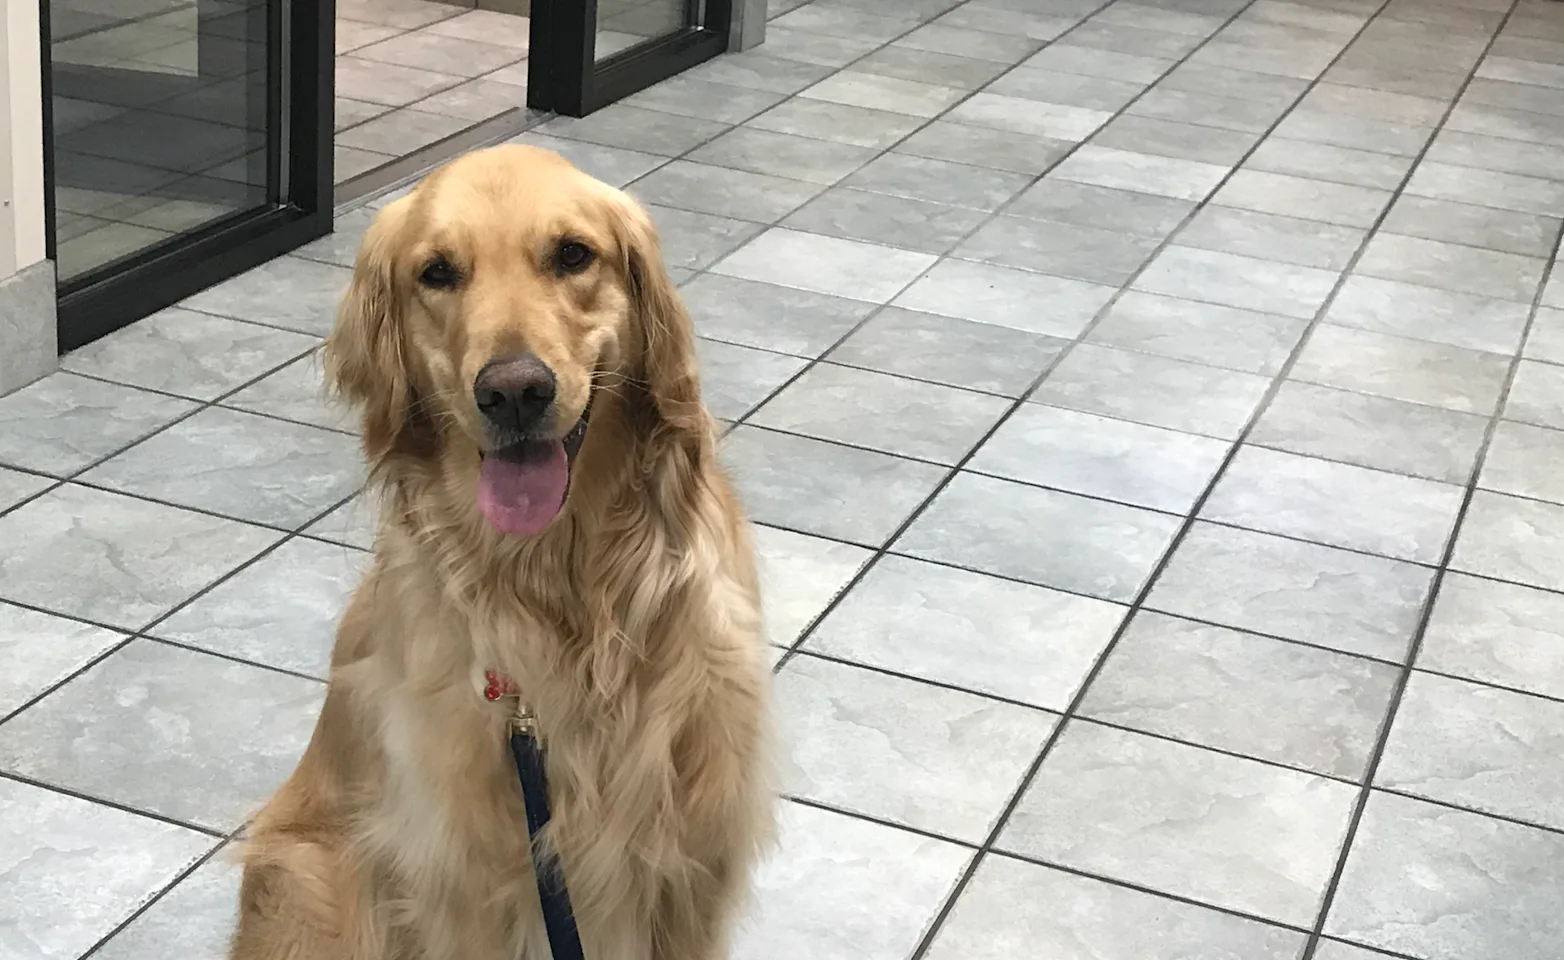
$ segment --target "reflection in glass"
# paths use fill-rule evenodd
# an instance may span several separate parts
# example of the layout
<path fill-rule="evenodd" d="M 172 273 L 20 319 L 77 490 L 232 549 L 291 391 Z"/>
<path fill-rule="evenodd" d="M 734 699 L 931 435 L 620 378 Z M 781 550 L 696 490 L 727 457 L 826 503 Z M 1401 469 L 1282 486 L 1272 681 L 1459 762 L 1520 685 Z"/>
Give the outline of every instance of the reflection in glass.
<path fill-rule="evenodd" d="M 50 0 L 50 53 L 52 62 L 56 228 L 59 275 L 64 282 L 224 217 L 262 205 L 268 201 L 267 0 Z"/>
<path fill-rule="evenodd" d="M 596 59 L 600 61 L 633 46 L 674 33 L 699 23 L 699 4 L 684 0 L 597 0 Z"/>

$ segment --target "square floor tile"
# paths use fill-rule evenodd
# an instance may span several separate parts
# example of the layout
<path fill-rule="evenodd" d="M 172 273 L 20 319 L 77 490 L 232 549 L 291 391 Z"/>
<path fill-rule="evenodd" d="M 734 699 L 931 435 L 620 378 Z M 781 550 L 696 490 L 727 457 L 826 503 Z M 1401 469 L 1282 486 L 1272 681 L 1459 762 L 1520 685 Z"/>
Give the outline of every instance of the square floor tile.
<path fill-rule="evenodd" d="M 1200 211 L 1179 236 L 1179 243 L 1185 246 L 1334 271 L 1344 270 L 1366 235 L 1362 230 L 1321 222 L 1219 206 L 1208 206 Z"/>
<path fill-rule="evenodd" d="M 1450 572 L 1444 577 L 1427 626 L 1418 662 L 1421 668 L 1512 688 L 1564 700 L 1564 596 L 1553 592 Z"/>
<path fill-rule="evenodd" d="M 1003 96 L 1103 111 L 1118 111 L 1146 89 L 1143 83 L 1122 81 L 1047 70 L 1019 67 L 1008 72 L 985 87 L 986 92 Z"/>
<path fill-rule="evenodd" d="M 1456 679 L 1414 672 L 1402 700 L 1375 778 L 1375 785 L 1437 801 L 1559 829 L 1564 828 L 1564 709 L 1564 703 Z"/>
<path fill-rule="evenodd" d="M 138 321 L 63 357 L 61 366 L 68 371 L 201 400 L 212 400 L 313 349 L 320 342 L 315 337 L 171 307 Z"/>
<path fill-rule="evenodd" d="M 1401 196 L 1394 204 L 1382 225 L 1384 230 L 1396 234 L 1481 247 L 1526 256 L 1549 257 L 1559 232 L 1560 220 L 1554 218 L 1414 196 Z"/>
<path fill-rule="evenodd" d="M 1403 661 L 1430 588 L 1433 571 L 1426 567 L 1248 531 L 1197 522 L 1182 540 L 1145 601 L 1148 608 L 1388 661 Z"/>
<path fill-rule="evenodd" d="M 1063 358 L 1029 399 L 1036 402 L 1224 439 L 1237 437 L 1267 390 L 1267 378 L 1192 363 L 1083 343 Z"/>
<path fill-rule="evenodd" d="M 979 92 L 966 99 L 945 115 L 952 121 L 972 126 L 986 127 L 1033 136 L 1076 142 L 1087 139 L 1113 115 L 1108 111 L 1057 104 L 988 92 Z"/>
<path fill-rule="evenodd" d="M 1122 295 L 1088 334 L 1088 342 L 1179 360 L 1201 363 L 1256 374 L 1276 374 L 1301 338 L 1307 325 L 1307 320 L 1130 290 Z"/>
<path fill-rule="evenodd" d="M 375 507 L 364 499 L 365 495 L 361 493 L 308 526 L 302 532 L 307 535 L 319 539 L 364 550 L 373 549 L 379 517 Z"/>
<path fill-rule="evenodd" d="M 1201 510 L 1201 518 L 1340 547 L 1428 564 L 1440 562 L 1464 497 L 1463 487 L 1252 446 L 1241 449 Z"/>
<path fill-rule="evenodd" d="M 219 960 L 227 954 L 236 924 L 236 904 L 239 898 L 242 868 L 225 849 L 194 871 L 92 955 L 103 960 L 160 960 L 172 956 L 196 960 Z"/>
<path fill-rule="evenodd" d="M 956 260 L 942 261 L 893 300 L 896 306 L 1068 339 L 1077 336 L 1117 291 L 1112 287 L 992 265 Z"/>
<path fill-rule="evenodd" d="M 639 151 L 628 150 L 551 137 L 534 132 L 529 132 L 507 142 L 528 144 L 556 152 L 583 172 L 617 187 L 622 187 L 668 162 L 666 157 Z"/>
<path fill-rule="evenodd" d="M 1359 947 L 1351 944 L 1325 939 L 1321 939 L 1314 955 L 1314 960 L 1387 960 L 1391 955 Z"/>
<path fill-rule="evenodd" d="M 105 629 L 0 602 L 0 717 L 17 709 L 125 639 L 124 635 Z"/>
<path fill-rule="evenodd" d="M 1038 137 L 1018 132 L 936 120 L 894 147 L 895 153 L 937 159 L 990 169 L 1036 176 L 1050 167 L 1075 146 L 1073 142 L 1054 138 Z"/>
<path fill-rule="evenodd" d="M 1354 274 L 1346 280 L 1327 312 L 1327 319 L 1334 324 L 1497 353 L 1514 354 L 1520 341 L 1529 311 L 1526 304 L 1399 281 Z"/>
<path fill-rule="evenodd" d="M 936 254 L 947 252 L 987 219 L 989 215 L 979 210 L 893 196 L 847 187 L 835 187 L 781 221 L 784 227 L 837 237 L 859 240 Z"/>
<path fill-rule="evenodd" d="M 828 67 L 839 68 L 868 54 L 881 45 L 877 42 L 851 37 L 833 37 L 786 27 L 777 27 L 774 21 L 768 24 L 765 36 L 765 49 L 769 56 Z M 803 5 L 795 0 L 786 0 L 774 7 L 768 4 L 768 15 L 774 17 Z"/>
<path fill-rule="evenodd" d="M 1465 486 L 1488 427 L 1487 417 L 1292 381 L 1285 381 L 1247 438 L 1255 445 Z"/>
<path fill-rule="evenodd" d="M 879 303 L 890 300 L 936 261 L 933 255 L 773 227 L 712 267 L 714 273 L 783 285 L 811 291 Z"/>
<path fill-rule="evenodd" d="M 727 130 L 728 124 L 645 109 L 619 101 L 582 118 L 558 117 L 539 126 L 537 130 L 543 134 L 667 156 L 677 156 L 710 141 Z"/>
<path fill-rule="evenodd" d="M 710 165 L 674 160 L 650 173 L 630 186 L 630 192 L 645 202 L 725 217 L 769 223 L 781 218 L 804 204 L 821 190 L 819 185 Z"/>
<path fill-rule="evenodd" d="M 1054 168 L 1052 175 L 1065 180 L 1198 202 L 1204 200 L 1228 174 L 1229 168 L 1222 165 L 1089 145 L 1083 146 Z"/>
<path fill-rule="evenodd" d="M 1088 957 L 1094 960 L 1176 960 L 1197 957 L 1207 960 L 1296 960 L 1307 938 L 1304 934 L 1082 876 L 993 854 L 983 860 L 926 954 L 929 960 L 1012 960 L 1028 949 L 1040 957 Z"/>
<path fill-rule="evenodd" d="M 3 512 L 52 486 L 56 482 L 51 478 L 37 474 L 23 472 L 0 467 L 0 512 Z"/>
<path fill-rule="evenodd" d="M 280 538 L 277 532 L 102 491 L 67 484 L 0 518 L 0 541 L 11 546 L 0 560 L 0 597 L 131 630 L 137 630 Z"/>
<path fill-rule="evenodd" d="M 1518 367 L 1503 409 L 1503 416 L 1508 419 L 1549 427 L 1564 428 L 1564 367 L 1522 359 Z"/>
<path fill-rule="evenodd" d="M 781 646 L 791 646 L 835 598 L 873 554 L 864 548 L 756 524 L 753 531 L 761 579 L 761 591 L 768 641 Z"/>
<path fill-rule="evenodd" d="M 6 955 L 22 958 L 77 958 L 85 953 L 218 842 L 197 832 L 11 780 L 0 778 L 0 806 L 8 813 L 0 824 L 0 903 L 4 903 Z"/>
<path fill-rule="evenodd" d="M 825 185 L 836 183 L 874 157 L 875 149 L 848 144 L 804 138 L 747 127 L 735 128 L 688 154 L 687 160 Z"/>
<path fill-rule="evenodd" d="M 248 412 L 257 413 L 331 430 L 356 433 L 359 428 L 359 417 L 352 408 L 328 392 L 324 379 L 324 365 L 319 353 L 312 353 L 265 377 L 223 400 L 221 405 Z"/>
<path fill-rule="evenodd" d="M 1293 139 L 1275 135 L 1266 137 L 1244 163 L 1245 169 L 1288 175 L 1295 177 L 1387 190 L 1396 190 L 1412 166 L 1412 158 Z"/>
<path fill-rule="evenodd" d="M 1126 603 L 1134 598 L 1171 541 L 1180 524 L 1177 517 L 964 472 L 956 477 L 895 543 L 896 552 Z M 1048 530 L 1047 538 L 1038 538 L 1037 530 Z"/>
<path fill-rule="evenodd" d="M 1432 126 L 1409 123 L 1392 123 L 1381 120 L 1350 116 L 1303 107 L 1292 110 L 1274 130 L 1276 136 L 1411 158 L 1416 157 L 1428 142 L 1434 131 Z"/>
<path fill-rule="evenodd" d="M 788 98 L 785 94 L 718 83 L 687 76 L 674 76 L 624 99 L 625 104 L 677 115 L 733 124 L 741 123 Z"/>
<path fill-rule="evenodd" d="M 1135 281 L 1135 289 L 1303 319 L 1313 318 L 1336 284 L 1339 272 L 1178 245 L 1168 245 L 1158 254 Z"/>
<path fill-rule="evenodd" d="M 472 77 L 491 72 L 523 58 L 524 52 L 511 47 L 452 36 L 445 36 L 428 30 L 416 30 L 358 49 L 353 56 L 359 58 L 453 75 Z"/>
<path fill-rule="evenodd" d="M 812 367 L 749 418 L 753 424 L 913 458 L 953 464 L 961 460 L 1014 403 L 1007 399 L 874 372 L 822 363 Z"/>
<path fill-rule="evenodd" d="M 1241 161 L 1259 139 L 1257 134 L 1215 128 L 1126 113 L 1107 123 L 1092 139 L 1092 145 L 1159 157 L 1198 162 L 1228 167 Z"/>
<path fill-rule="evenodd" d="M 807 365 L 808 361 L 803 358 L 698 338 L 697 347 L 701 365 L 702 397 L 709 410 L 720 419 L 737 420 L 747 414 Z"/>
<path fill-rule="evenodd" d="M 291 257 L 280 257 L 184 300 L 183 306 L 213 314 L 262 323 L 319 336 L 329 335 L 334 323 L 339 302 L 351 278 L 351 271 L 344 267 Z"/>
<path fill-rule="evenodd" d="M 732 474 L 747 511 L 755 521 L 871 546 L 882 545 L 946 475 L 947 468 L 811 439 L 739 425 L 725 437 L 722 457 Z"/>
<path fill-rule="evenodd" d="M 915 17 L 892 17 L 867 13 L 850 7 L 806 4 L 805 6 L 776 18 L 770 25 L 834 36 L 850 36 L 884 43 L 911 31 L 917 24 Z"/>
<path fill-rule="evenodd" d="M 999 848 L 1299 926 L 1312 923 L 1336 861 L 1358 793 L 1355 786 L 1083 721 L 1073 721 L 1062 734 L 999 839 Z"/>
<path fill-rule="evenodd" d="M 1065 709 L 1127 611 L 1117 604 L 893 555 L 884 556 L 822 622 L 806 644 L 808 650 L 1059 711 Z"/>
<path fill-rule="evenodd" d="M 136 640 L 0 728 L 0 769 L 224 833 L 237 828 L 286 779 L 308 741 L 324 696 L 325 685 L 146 640 Z"/>
<path fill-rule="evenodd" d="M 1059 719 L 1055 714 L 803 655 L 790 660 L 776 676 L 778 722 L 788 733 L 790 769 L 785 788 L 791 795 L 975 843 L 984 841 Z"/>
<path fill-rule="evenodd" d="M 1564 216 L 1564 182 L 1476 169 L 1425 160 L 1420 163 L 1406 187 L 1406 192 L 1411 195 L 1491 206 L 1501 209 L 1552 216 Z"/>
<path fill-rule="evenodd" d="M 1359 273 L 1457 291 L 1530 303 L 1536 293 L 1545 264 L 1541 259 L 1382 232 L 1371 239 L 1356 268 Z"/>
<path fill-rule="evenodd" d="M 981 2 L 975 5 L 960 4 L 938 19 L 937 23 L 1010 35 L 1022 35 L 1041 40 L 1054 40 L 1071 28 L 1079 15 L 1091 8 L 1067 4 L 1054 15 L 1046 8 L 1041 12 L 1034 12 L 1021 5 L 1008 6 L 998 3 Z"/>
<path fill-rule="evenodd" d="M 1027 175 L 976 167 L 963 163 L 893 152 L 882 155 L 846 179 L 846 185 L 883 194 L 986 211 L 998 208 L 1026 186 L 1030 180 Z"/>
<path fill-rule="evenodd" d="M 1332 776 L 1355 780 L 1363 776 L 1400 672 L 1395 666 L 1150 612 L 1138 613 L 1093 682 L 1081 707 L 1081 716 Z"/>
<path fill-rule="evenodd" d="M 1479 485 L 1487 489 L 1564 504 L 1564 432 L 1508 421 L 1501 421 L 1497 426 L 1485 458 Z"/>
<path fill-rule="evenodd" d="M 1291 373 L 1292 378 L 1386 398 L 1424 404 L 1462 412 L 1489 415 L 1497 403 L 1509 370 L 1509 357 L 1354 329 L 1323 323 L 1316 327 L 1301 351 Z"/>
<path fill-rule="evenodd" d="M 0 399 L 0 462 L 58 476 L 67 476 L 111 454 L 197 408 L 192 402 L 62 372 L 50 375 Z"/>
<path fill-rule="evenodd" d="M 920 117 L 822 100 L 794 97 L 747 121 L 746 126 L 774 132 L 851 144 L 862 147 L 885 149 L 920 127 L 924 121 Z"/>
<path fill-rule="evenodd" d="M 1231 130 L 1264 133 L 1275 123 L 1291 104 L 1175 89 L 1159 85 L 1128 108 L 1127 113 Z"/>
<path fill-rule="evenodd" d="M 1176 63 L 1173 59 L 1158 57 L 1148 57 L 1121 53 L 1064 43 L 1053 43 L 1024 62 L 1024 66 L 1148 83 L 1154 82 Z"/>
<path fill-rule="evenodd" d="M 1042 40 L 1019 34 L 994 33 L 958 27 L 942 23 L 929 23 L 896 39 L 894 45 L 916 50 L 922 50 L 982 59 L 1005 64 L 1015 63 L 1036 51 L 1042 44 Z"/>
<path fill-rule="evenodd" d="M 437 113 L 406 107 L 389 111 L 335 135 L 334 144 L 353 150 L 394 157 L 399 153 L 420 150 L 471 126 L 472 120 L 444 112 Z"/>
<path fill-rule="evenodd" d="M 708 61 L 688 70 L 685 75 L 693 78 L 786 94 L 797 93 L 832 72 L 829 68 L 769 55 L 766 49 L 730 53 Z"/>
<path fill-rule="evenodd" d="M 1479 490 L 1474 493 L 1458 534 L 1456 548 L 1450 562 L 1451 568 L 1494 578 L 1556 590 L 1564 590 L 1564 506 L 1530 500 Z"/>
<path fill-rule="evenodd" d="M 1564 838 L 1547 832 L 1409 798 L 1375 792 L 1369 802 L 1325 927 L 1327 934 L 1409 955 L 1447 960 L 1489 956 L 1517 960 L 1550 960 L 1564 932 L 1564 916 L 1555 907 L 1564 893 Z"/>
<path fill-rule="evenodd" d="M 938 383 L 1015 397 L 1025 391 L 1059 353 L 1065 342 L 1059 339 L 998 326 L 888 306 L 832 350 L 830 361 Z"/>
<path fill-rule="evenodd" d="M 1535 311 L 1531 327 L 1522 352 L 1527 358 L 1555 363 L 1564 363 L 1564 310 L 1555 307 L 1539 306 Z M 1558 281 L 1550 281 L 1549 287 L 1559 287 Z"/>
<path fill-rule="evenodd" d="M 839 814 L 786 802 L 781 805 L 781 844 L 758 868 L 750 915 L 739 923 L 733 954 L 755 960 L 902 960 L 911 954 L 972 855 L 967 848 Z M 888 875 L 898 878 L 895 884 L 886 883 Z"/>
<path fill-rule="evenodd" d="M 932 118 L 939 115 L 960 101 L 966 92 L 956 88 L 849 69 L 835 74 L 802 91 L 800 97 L 906 114 L 917 117 Z"/>
<path fill-rule="evenodd" d="M 393 107 L 402 107 L 441 91 L 458 85 L 466 79 L 464 75 L 439 72 L 354 56 L 335 57 L 335 94 L 346 98 Z"/>
<path fill-rule="evenodd" d="M 1042 179 L 1028 189 L 1006 209 L 1008 214 L 1073 225 L 1130 234 L 1160 240 L 1172 233 L 1196 206 L 1188 201 L 1078 183 L 1049 176 Z"/>
<path fill-rule="evenodd" d="M 1550 143 L 1531 143 L 1510 139 L 1482 136 L 1446 129 L 1437 134 L 1427 153 L 1427 159 L 1435 162 L 1542 178 L 1559 179 L 1556 159 L 1558 146 Z"/>
<path fill-rule="evenodd" d="M 994 263 L 1092 282 L 1115 286 L 1127 282 L 1151 256 L 1160 244 L 1158 239 L 1083 226 L 1062 224 L 1020 217 L 1002 215 L 990 220 L 959 245 L 951 255 L 960 258 Z"/>
<path fill-rule="evenodd" d="M 698 270 L 705 268 L 763 231 L 763 226 L 750 222 L 673 208 L 652 205 L 647 208 L 657 227 L 663 260 L 671 268 Z"/>
<path fill-rule="evenodd" d="M 970 470 L 1081 494 L 1179 514 L 1187 513 L 1220 467 L 1230 446 L 1224 441 L 1037 404 L 1026 404 L 1005 421 L 972 458 Z"/>
<path fill-rule="evenodd" d="M 150 633 L 155 636 L 246 661 L 325 678 L 340 616 L 370 563 L 369 554 L 342 546 L 302 538 L 291 540 L 157 625 Z"/>
<path fill-rule="evenodd" d="M 1333 183 L 1241 168 L 1212 199 L 1215 204 L 1366 229 L 1372 227 L 1392 196 L 1388 191 L 1359 186 Z"/>
<path fill-rule="evenodd" d="M 197 414 L 81 475 L 84 482 L 268 525 L 296 529 L 351 495 L 364 481 L 364 467 L 354 439 L 341 433 L 214 407 Z"/>
<path fill-rule="evenodd" d="M 681 295 L 693 319 L 697 333 L 705 337 L 756 348 L 809 357 L 816 357 L 847 334 L 875 308 L 860 300 L 837 297 L 789 287 L 705 273 L 682 288 Z"/>

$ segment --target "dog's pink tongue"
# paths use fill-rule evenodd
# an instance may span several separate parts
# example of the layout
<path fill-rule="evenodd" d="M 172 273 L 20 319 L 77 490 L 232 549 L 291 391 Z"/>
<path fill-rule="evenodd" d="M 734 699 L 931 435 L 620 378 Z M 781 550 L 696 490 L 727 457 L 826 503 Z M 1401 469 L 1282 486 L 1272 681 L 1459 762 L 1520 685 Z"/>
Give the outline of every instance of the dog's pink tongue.
<path fill-rule="evenodd" d="M 562 508 L 568 481 L 568 463 L 562 443 L 552 442 L 546 448 L 533 451 L 521 461 L 492 456 L 483 459 L 477 489 L 477 503 L 487 520 L 499 531 L 513 536 L 533 536 L 545 529 Z"/>

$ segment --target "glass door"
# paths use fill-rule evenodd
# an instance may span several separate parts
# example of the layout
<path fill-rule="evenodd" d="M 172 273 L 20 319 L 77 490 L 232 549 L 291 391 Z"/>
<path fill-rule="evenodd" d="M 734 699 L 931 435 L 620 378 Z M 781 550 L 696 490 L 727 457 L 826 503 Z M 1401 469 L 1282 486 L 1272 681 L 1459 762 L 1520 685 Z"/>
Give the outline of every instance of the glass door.
<path fill-rule="evenodd" d="M 528 76 L 528 107 L 573 116 L 582 116 L 724 52 L 728 47 L 732 0 L 532 0 L 531 51 Z"/>
<path fill-rule="evenodd" d="M 61 349 L 71 349 L 329 230 L 333 2 L 313 0 L 49 0 L 45 5 L 46 143 L 51 254 L 59 272 Z"/>

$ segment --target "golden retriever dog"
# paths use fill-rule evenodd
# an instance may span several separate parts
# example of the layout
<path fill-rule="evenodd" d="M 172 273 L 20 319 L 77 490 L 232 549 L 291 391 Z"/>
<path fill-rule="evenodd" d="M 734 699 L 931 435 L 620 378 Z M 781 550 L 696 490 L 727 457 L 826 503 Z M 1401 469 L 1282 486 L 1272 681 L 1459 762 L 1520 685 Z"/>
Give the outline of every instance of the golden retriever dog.
<path fill-rule="evenodd" d="M 588 960 L 717 960 L 724 957 L 755 858 L 771 837 L 773 786 L 768 758 L 769 675 L 762 653 L 758 587 L 747 523 L 716 457 L 715 424 L 701 402 L 692 325 L 664 269 L 655 230 L 639 204 L 545 150 L 507 145 L 459 157 L 381 211 L 367 234 L 325 355 L 330 386 L 362 410 L 363 444 L 381 509 L 373 566 L 343 614 L 334 649 L 328 694 L 312 739 L 295 772 L 248 829 L 234 960 L 546 960 L 551 956 L 534 873 L 533 849 L 561 868 Z M 546 764 L 553 818 L 533 847 L 508 733 L 520 702 L 534 719 Z M 488 672 L 513 682 L 520 698 L 485 696 Z"/>

